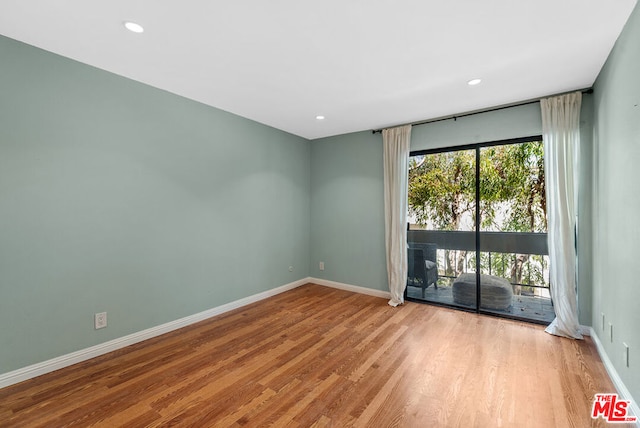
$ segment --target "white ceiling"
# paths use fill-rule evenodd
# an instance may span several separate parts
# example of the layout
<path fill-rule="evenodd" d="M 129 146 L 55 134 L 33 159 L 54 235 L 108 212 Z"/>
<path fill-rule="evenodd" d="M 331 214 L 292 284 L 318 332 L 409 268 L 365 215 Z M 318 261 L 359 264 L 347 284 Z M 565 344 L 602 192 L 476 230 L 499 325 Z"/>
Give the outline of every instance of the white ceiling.
<path fill-rule="evenodd" d="M 344 0 L 244 0 L 228 1 L 202 0 L 0 0 L 0 34 L 239 115 L 309 139 L 383 127 L 493 107 L 592 86 L 637 0 Z M 145 32 L 138 35 L 125 30 L 122 24 L 127 19 L 144 25 Z M 465 83 L 476 76 L 484 81 L 473 88 Z M 315 120 L 316 115 L 326 115 L 325 121 Z"/>

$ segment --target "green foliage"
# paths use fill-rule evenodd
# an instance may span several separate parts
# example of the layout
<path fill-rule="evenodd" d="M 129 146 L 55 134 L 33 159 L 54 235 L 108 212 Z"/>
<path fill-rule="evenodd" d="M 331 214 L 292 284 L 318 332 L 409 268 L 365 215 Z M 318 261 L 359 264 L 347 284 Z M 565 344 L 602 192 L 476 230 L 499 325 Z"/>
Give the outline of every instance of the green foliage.
<path fill-rule="evenodd" d="M 546 210 L 543 147 L 542 141 L 482 148 L 480 156 L 480 202 L 481 226 L 483 230 L 494 230 L 528 232 L 545 232 L 547 227 L 546 222 Z M 458 230 L 464 217 L 469 216 L 475 223 L 475 150 L 469 150 L 433 154 L 411 158 L 409 174 L 409 210 L 421 226 L 429 225 L 439 230 Z"/>
<path fill-rule="evenodd" d="M 417 218 L 420 224 L 425 225 L 429 219 L 434 222 L 434 226 L 441 230 L 457 230 L 463 213 L 472 213 L 474 209 L 475 181 L 475 154 L 471 151 L 464 151 L 429 155 L 419 160 L 411 159 L 409 175 L 409 204 L 410 210 Z"/>

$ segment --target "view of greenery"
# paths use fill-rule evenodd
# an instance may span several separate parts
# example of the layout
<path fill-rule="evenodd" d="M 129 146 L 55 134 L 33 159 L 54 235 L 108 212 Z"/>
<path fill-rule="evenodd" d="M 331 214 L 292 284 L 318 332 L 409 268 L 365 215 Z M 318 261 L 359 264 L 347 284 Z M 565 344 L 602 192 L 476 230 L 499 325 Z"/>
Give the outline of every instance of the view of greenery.
<path fill-rule="evenodd" d="M 484 147 L 480 152 L 480 210 L 482 231 L 523 232 L 547 233 L 543 144 L 540 140 L 525 143 Z M 475 218 L 476 178 L 476 152 L 472 149 L 416 156 L 410 157 L 408 201 L 409 205 L 409 215 L 419 228 L 435 230 L 474 230 Z M 535 255 L 492 253 L 481 253 L 481 272 L 509 278 L 513 284 L 536 284 L 545 286 L 545 270 L 549 268 L 545 256 Z M 444 258 L 443 275 L 454 277 L 462 271 L 465 264 L 475 267 L 475 254 L 458 251 L 447 251 Z"/>
<path fill-rule="evenodd" d="M 481 230 L 492 231 L 542 232 L 547 231 L 543 147 L 542 141 L 481 148 L 480 165 L 480 200 Z M 409 213 L 414 216 L 418 224 L 442 230 L 460 230 L 461 222 L 465 214 L 475 223 L 475 150 L 465 150 L 461 151 L 438 153 L 425 156 L 415 156 L 410 159 L 409 180 Z"/>

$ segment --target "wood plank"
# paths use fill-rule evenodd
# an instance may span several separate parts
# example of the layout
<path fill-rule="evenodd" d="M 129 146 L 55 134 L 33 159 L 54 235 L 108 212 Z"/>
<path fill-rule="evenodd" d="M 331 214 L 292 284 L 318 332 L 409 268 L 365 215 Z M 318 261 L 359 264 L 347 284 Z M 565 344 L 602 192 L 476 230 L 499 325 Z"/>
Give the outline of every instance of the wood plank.
<path fill-rule="evenodd" d="M 0 390 L 0 427 L 77 426 L 289 426 L 293 427 L 364 426 L 472 426 L 565 427 L 606 426 L 606 422 L 589 418 L 594 393 L 616 392 L 589 337 L 579 342 L 547 335 L 540 326 L 414 303 L 391 309 L 384 299 L 309 284 L 265 300 L 97 358 Z"/>

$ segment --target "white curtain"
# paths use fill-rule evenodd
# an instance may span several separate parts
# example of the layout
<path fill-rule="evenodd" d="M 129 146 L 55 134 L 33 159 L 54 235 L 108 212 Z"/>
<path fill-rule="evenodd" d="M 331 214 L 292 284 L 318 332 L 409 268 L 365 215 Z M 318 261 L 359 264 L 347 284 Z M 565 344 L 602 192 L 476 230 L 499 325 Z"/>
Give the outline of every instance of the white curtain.
<path fill-rule="evenodd" d="M 382 133 L 384 149 L 384 190 L 385 214 L 385 240 L 388 280 L 391 299 L 388 303 L 394 307 L 404 303 L 404 291 L 406 287 L 407 269 L 407 250 L 406 237 L 408 185 L 408 169 L 410 146 L 411 124 L 395 128 L 384 129 Z"/>
<path fill-rule="evenodd" d="M 576 202 L 578 191 L 578 167 L 577 163 L 580 140 L 580 120 L 581 92 L 541 100 L 542 119 L 545 156 L 545 180 L 547 204 L 551 294 L 556 315 L 554 321 L 546 328 L 547 332 L 555 335 L 578 339 L 582 338 L 579 325 L 577 304 L 576 259 Z"/>

